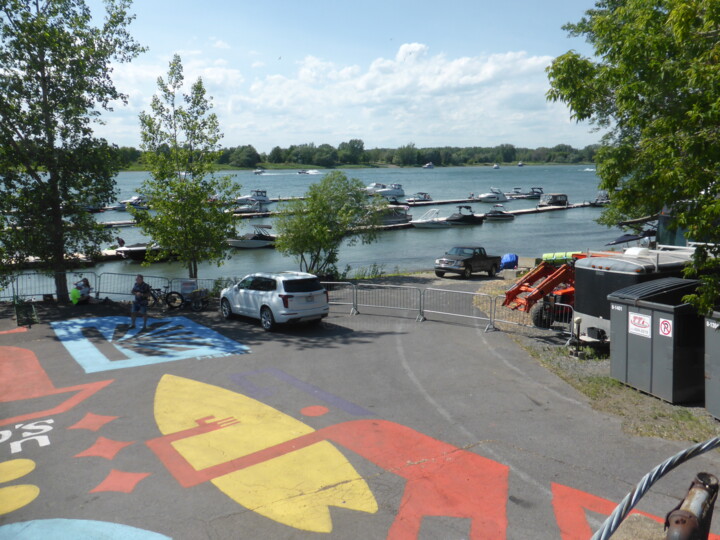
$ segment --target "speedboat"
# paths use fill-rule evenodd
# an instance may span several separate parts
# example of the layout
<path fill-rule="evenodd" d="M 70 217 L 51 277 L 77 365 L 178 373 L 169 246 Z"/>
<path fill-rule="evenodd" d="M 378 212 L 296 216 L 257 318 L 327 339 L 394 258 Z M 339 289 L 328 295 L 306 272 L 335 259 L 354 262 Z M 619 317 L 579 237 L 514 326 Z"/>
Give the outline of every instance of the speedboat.
<path fill-rule="evenodd" d="M 405 199 L 408 203 L 428 202 L 433 201 L 431 197 L 428 193 L 424 192 L 417 192 L 410 197 Z"/>
<path fill-rule="evenodd" d="M 267 190 L 255 189 L 251 190 L 251 194 L 239 197 L 236 199 L 236 203 L 239 204 L 249 203 L 255 201 L 261 202 L 267 204 L 271 202 L 270 198 L 267 195 Z"/>
<path fill-rule="evenodd" d="M 505 210 L 504 206 L 501 204 L 495 204 L 490 211 L 485 214 L 485 219 L 489 221 L 510 221 L 515 219 L 515 215 Z"/>
<path fill-rule="evenodd" d="M 522 192 L 522 187 L 514 187 L 512 191 L 511 192 L 507 192 L 503 193 L 510 199 L 519 198 L 526 198 L 526 193 Z"/>
<path fill-rule="evenodd" d="M 443 228 L 450 227 L 452 224 L 445 219 L 438 217 L 439 211 L 438 209 L 430 209 L 422 215 L 419 219 L 410 221 L 410 224 L 417 228 Z"/>
<path fill-rule="evenodd" d="M 137 209 L 144 210 L 149 209 L 147 201 L 143 196 L 139 195 L 134 195 L 128 199 L 120 201 L 120 204 L 124 206 L 121 208 L 113 208 L 119 210 L 127 210 L 127 207 L 131 206 Z"/>
<path fill-rule="evenodd" d="M 304 169 L 297 171 L 297 174 L 309 174 L 309 171 Z"/>
<path fill-rule="evenodd" d="M 544 192 L 542 187 L 531 187 L 529 192 L 523 192 L 521 187 L 514 187 L 512 192 L 506 192 L 505 195 L 510 199 L 538 199 L 542 196 Z"/>
<path fill-rule="evenodd" d="M 434 168 L 434 164 L 432 162 L 428 162 L 422 166 L 422 168 L 427 169 L 432 169 Z"/>
<path fill-rule="evenodd" d="M 471 206 L 465 205 L 458 205 L 458 212 L 452 214 L 445 220 L 452 225 L 478 225 L 482 224 L 484 220 L 484 216 L 475 214 Z"/>
<path fill-rule="evenodd" d="M 507 196 L 499 189 L 493 186 L 490 191 L 491 192 L 484 193 L 477 196 L 473 199 L 479 202 L 494 203 L 498 203 L 505 202 L 509 200 Z"/>
<path fill-rule="evenodd" d="M 539 187 L 535 186 L 537 187 L 532 187 L 530 188 L 530 192 L 528 192 L 526 198 L 531 199 L 540 199 L 544 192 L 542 187 Z"/>
<path fill-rule="evenodd" d="M 235 214 L 258 213 L 264 213 L 268 211 L 266 204 L 261 201 L 248 201 L 248 204 L 242 204 L 230 210 L 229 211 Z"/>
<path fill-rule="evenodd" d="M 610 204 L 610 199 L 607 190 L 600 190 L 597 194 L 595 200 L 591 201 L 589 204 L 594 207 L 599 207 L 606 206 Z"/>
<path fill-rule="evenodd" d="M 521 161 L 519 161 L 517 166 L 519 167 L 523 167 L 524 165 L 525 164 Z"/>
<path fill-rule="evenodd" d="M 385 197 L 404 197 L 405 193 L 403 189 L 401 184 L 393 183 L 388 186 L 381 188 L 375 190 L 374 193 Z"/>
<path fill-rule="evenodd" d="M 133 244 L 125 245 L 116 249 L 116 254 L 125 259 L 129 259 L 134 261 L 141 262 L 145 260 L 146 253 L 149 251 L 158 251 L 159 247 L 155 244 L 151 243 L 137 243 Z"/>
<path fill-rule="evenodd" d="M 228 238 L 226 241 L 229 246 L 241 249 L 253 249 L 270 247 L 270 248 L 274 247 L 276 239 L 275 235 L 269 233 L 268 230 L 272 228 L 271 225 L 259 224 L 254 226 L 253 232 L 247 233 L 239 237 L 233 238 Z"/>
<path fill-rule="evenodd" d="M 494 163 L 492 168 L 494 169 L 498 169 L 500 168 L 499 164 L 495 163 Z"/>
<path fill-rule="evenodd" d="M 261 175 L 265 172 L 264 169 L 258 168 L 253 171 L 255 175 Z"/>

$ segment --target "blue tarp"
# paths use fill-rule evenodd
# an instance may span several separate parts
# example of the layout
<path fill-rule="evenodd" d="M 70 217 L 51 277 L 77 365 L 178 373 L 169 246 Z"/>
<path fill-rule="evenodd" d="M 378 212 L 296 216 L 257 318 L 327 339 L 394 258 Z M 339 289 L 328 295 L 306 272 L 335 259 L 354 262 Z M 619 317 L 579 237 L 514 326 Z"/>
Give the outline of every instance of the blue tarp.
<path fill-rule="evenodd" d="M 514 269 L 518 267 L 518 256 L 515 254 L 506 254 L 501 257 L 501 269 Z"/>

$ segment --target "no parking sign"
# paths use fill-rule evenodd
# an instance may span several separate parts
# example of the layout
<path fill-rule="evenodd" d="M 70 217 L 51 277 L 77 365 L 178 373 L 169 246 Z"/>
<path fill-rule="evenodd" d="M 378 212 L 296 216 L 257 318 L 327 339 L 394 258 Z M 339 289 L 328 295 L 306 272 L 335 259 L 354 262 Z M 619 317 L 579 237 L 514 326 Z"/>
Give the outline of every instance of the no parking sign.
<path fill-rule="evenodd" d="M 660 335 L 668 337 L 672 337 L 673 329 L 673 321 L 671 320 L 660 318 L 659 321 L 659 325 L 658 330 Z"/>

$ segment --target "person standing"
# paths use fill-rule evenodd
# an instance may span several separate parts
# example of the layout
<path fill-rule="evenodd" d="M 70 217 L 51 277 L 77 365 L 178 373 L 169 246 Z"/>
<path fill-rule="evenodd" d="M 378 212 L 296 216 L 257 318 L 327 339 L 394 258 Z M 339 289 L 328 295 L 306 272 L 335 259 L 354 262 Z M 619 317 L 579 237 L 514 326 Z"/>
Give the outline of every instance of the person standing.
<path fill-rule="evenodd" d="M 150 285 L 145 282 L 142 275 L 138 274 L 136 278 L 136 282 L 132 289 L 133 300 L 131 314 L 131 329 L 136 327 L 135 321 L 138 313 L 141 313 L 143 317 L 143 329 L 147 329 L 147 318 L 148 300 L 147 298 L 150 293 Z"/>

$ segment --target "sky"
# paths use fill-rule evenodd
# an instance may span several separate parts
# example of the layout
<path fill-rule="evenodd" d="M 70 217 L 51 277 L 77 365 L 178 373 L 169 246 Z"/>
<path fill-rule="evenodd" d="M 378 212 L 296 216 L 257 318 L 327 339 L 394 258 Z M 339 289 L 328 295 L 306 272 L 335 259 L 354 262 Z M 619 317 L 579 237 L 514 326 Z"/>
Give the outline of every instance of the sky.
<path fill-rule="evenodd" d="M 549 86 L 545 69 L 552 59 L 572 49 L 590 57 L 592 50 L 583 38 L 569 38 L 562 25 L 578 21 L 594 4 L 594 0 L 434 0 L 366 0 L 351 2 L 344 0 L 135 0 L 131 11 L 137 16 L 128 31 L 147 51 L 128 64 L 114 66 L 113 79 L 118 89 L 129 96 L 128 106 L 116 105 L 113 112 L 102 114 L 106 125 L 96 127 L 96 134 L 120 146 L 140 146 L 138 114 L 148 110 L 159 76 L 165 76 L 174 53 L 180 55 L 184 69 L 186 92 L 199 76 L 213 102 L 223 135 L 222 147 L 252 145 L 260 152 L 302 144 L 329 144 L 335 147 L 352 139 L 362 139 L 366 148 L 395 148 L 412 143 L 417 147 L 512 145 L 532 148 L 566 143 L 578 148 L 599 142 L 600 136 L 590 125 L 573 121 L 565 104 L 549 102 L 544 98 Z M 85 1 L 97 17 L 103 13 L 101 0 Z"/>

